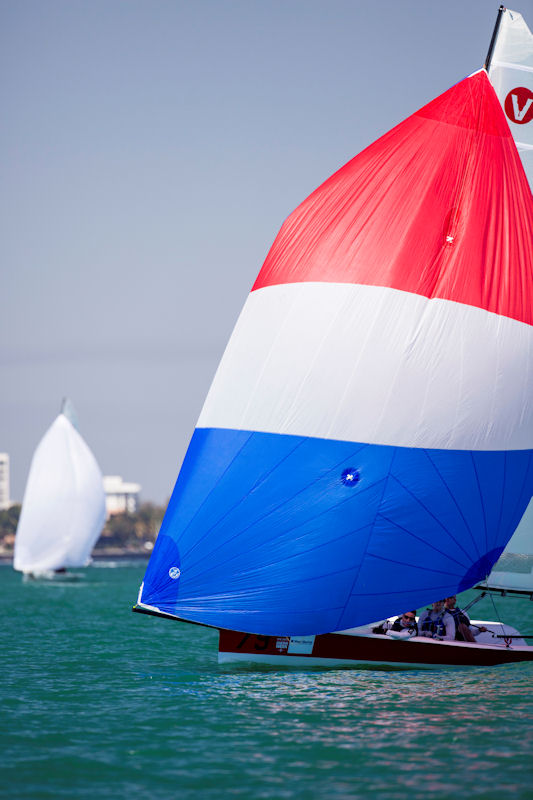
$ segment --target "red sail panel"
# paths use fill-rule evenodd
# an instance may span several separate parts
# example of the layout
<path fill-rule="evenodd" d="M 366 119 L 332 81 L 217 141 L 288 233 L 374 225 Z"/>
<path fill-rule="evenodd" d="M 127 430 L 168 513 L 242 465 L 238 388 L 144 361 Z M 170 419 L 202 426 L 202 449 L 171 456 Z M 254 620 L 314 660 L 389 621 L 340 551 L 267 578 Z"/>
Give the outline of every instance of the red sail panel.
<path fill-rule="evenodd" d="M 285 221 L 267 257 L 253 289 L 285 283 L 312 282 L 350 283 L 389 287 L 433 298 L 446 299 L 478 307 L 527 323 L 533 324 L 533 204 L 530 188 L 499 102 L 484 70 L 466 78 L 394 128 L 345 165 L 317 189 Z"/>

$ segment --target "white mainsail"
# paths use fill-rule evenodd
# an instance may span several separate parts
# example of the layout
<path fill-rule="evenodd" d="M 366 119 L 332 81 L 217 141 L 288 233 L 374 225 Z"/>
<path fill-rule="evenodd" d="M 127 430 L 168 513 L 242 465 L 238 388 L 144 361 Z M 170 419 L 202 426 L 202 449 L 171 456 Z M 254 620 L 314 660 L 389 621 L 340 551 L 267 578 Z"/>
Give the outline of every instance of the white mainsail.
<path fill-rule="evenodd" d="M 81 566 L 88 563 L 91 551 L 102 530 L 106 514 L 102 474 L 93 454 L 70 420 L 68 408 L 64 408 L 47 431 L 38 446 L 32 460 L 15 541 L 14 568 L 27 573 L 39 574 L 68 567 Z"/>
<path fill-rule="evenodd" d="M 533 36 L 521 14 L 509 9 L 503 9 L 489 69 L 489 76 L 504 110 L 530 185 L 533 186 Z M 487 580 L 489 587 L 502 589 L 533 592 L 533 497 L 512 538 Z"/>
<path fill-rule="evenodd" d="M 533 185 L 533 36 L 522 16 L 518 13 L 509 9 L 503 9 L 489 69 L 489 76 L 504 110 L 531 187 Z"/>
<path fill-rule="evenodd" d="M 488 578 L 486 583 L 489 588 L 520 592 L 533 593 L 533 498 L 532 498 L 514 534 Z"/>

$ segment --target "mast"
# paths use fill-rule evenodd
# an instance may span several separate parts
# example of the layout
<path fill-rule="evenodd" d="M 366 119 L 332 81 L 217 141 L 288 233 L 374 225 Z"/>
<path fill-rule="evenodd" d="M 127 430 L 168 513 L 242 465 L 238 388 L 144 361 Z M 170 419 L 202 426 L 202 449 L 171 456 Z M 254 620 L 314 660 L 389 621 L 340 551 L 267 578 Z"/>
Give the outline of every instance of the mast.
<path fill-rule="evenodd" d="M 488 52 L 485 61 L 484 65 L 484 69 L 488 72 L 490 67 L 491 62 L 494 48 L 497 38 L 502 17 L 503 13 L 506 9 L 504 5 L 500 5 L 497 16 Z"/>

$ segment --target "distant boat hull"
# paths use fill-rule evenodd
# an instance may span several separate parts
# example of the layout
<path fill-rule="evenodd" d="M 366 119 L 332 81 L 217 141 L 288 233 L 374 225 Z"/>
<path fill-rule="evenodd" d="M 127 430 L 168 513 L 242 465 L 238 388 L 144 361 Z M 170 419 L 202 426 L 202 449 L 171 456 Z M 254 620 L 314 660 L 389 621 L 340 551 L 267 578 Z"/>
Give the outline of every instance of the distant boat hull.
<path fill-rule="evenodd" d="M 35 572 L 28 571 L 23 573 L 23 580 L 26 582 L 39 581 L 43 581 L 63 583 L 75 582 L 78 581 L 85 576 L 81 573 L 74 573 L 66 571 L 62 571 L 46 570 L 47 571 Z"/>
<path fill-rule="evenodd" d="M 314 667 L 331 668 L 380 669 L 438 669 L 448 667 L 492 666 L 502 664 L 529 661 L 533 661 L 533 647 L 525 644 L 524 640 L 519 639 L 520 644 L 507 644 L 503 639 L 491 644 L 481 643 L 447 642 L 418 637 L 406 641 L 366 632 L 359 632 L 355 629 L 347 632 L 317 635 L 313 637 L 289 637 L 261 636 L 220 629 L 218 659 L 220 664 L 250 664 L 304 669 Z M 506 625 L 506 633 L 511 634 L 511 629 Z"/>

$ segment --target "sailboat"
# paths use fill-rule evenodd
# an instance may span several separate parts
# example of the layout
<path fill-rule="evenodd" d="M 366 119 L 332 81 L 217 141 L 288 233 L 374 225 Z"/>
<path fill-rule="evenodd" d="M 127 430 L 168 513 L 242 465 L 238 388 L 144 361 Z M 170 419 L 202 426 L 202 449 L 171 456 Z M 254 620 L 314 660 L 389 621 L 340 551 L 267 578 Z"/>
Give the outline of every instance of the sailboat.
<path fill-rule="evenodd" d="M 75 413 L 71 402 L 65 398 L 60 412 L 38 445 L 32 459 L 15 539 L 14 568 L 29 578 L 67 580 L 73 577 L 67 568 L 84 566 L 89 563 L 92 549 L 102 530 L 106 518 L 105 497 L 102 475 L 93 454 L 78 431 Z"/>
<path fill-rule="evenodd" d="M 390 130 L 325 181 L 285 221 L 252 288 L 215 375 L 181 469 L 133 611 L 219 628 L 219 662 L 252 662 L 292 666 L 419 667 L 485 665 L 533 659 L 533 650 L 513 627 L 493 624 L 474 644 L 417 637 L 402 641 L 371 631 L 377 621 L 463 591 L 485 581 L 517 527 L 533 494 L 533 205 L 530 187 L 502 106 L 486 72 L 499 39 L 520 16 L 501 8 L 487 64 Z M 529 114 L 529 98 L 512 86 L 511 112 L 518 108 L 518 128 Z M 521 74 L 531 86 L 530 67 Z"/>

